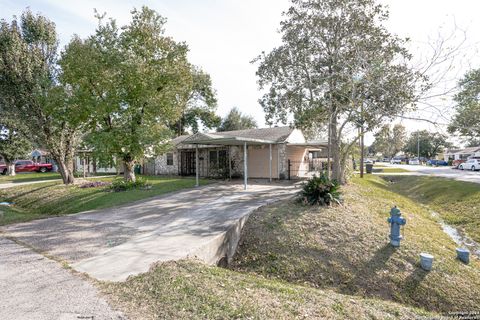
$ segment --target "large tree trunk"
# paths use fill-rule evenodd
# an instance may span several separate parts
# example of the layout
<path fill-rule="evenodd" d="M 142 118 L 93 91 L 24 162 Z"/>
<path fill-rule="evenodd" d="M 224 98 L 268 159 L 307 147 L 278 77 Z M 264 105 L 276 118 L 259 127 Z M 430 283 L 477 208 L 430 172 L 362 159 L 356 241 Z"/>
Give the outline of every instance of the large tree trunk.
<path fill-rule="evenodd" d="M 56 156 L 54 158 L 58 165 L 58 168 L 62 178 L 64 184 L 68 185 L 69 184 L 73 184 L 75 181 L 73 166 L 73 159 L 66 159 L 63 157 Z"/>
<path fill-rule="evenodd" d="M 124 180 L 127 181 L 131 181 L 135 182 L 136 179 L 134 170 L 135 162 L 134 160 L 127 156 L 128 157 L 124 157 L 123 161 L 124 165 Z"/>
<path fill-rule="evenodd" d="M 6 163 L 7 167 L 7 175 L 10 176 L 15 176 L 16 174 L 15 167 L 15 163 L 13 162 L 8 162 Z"/>

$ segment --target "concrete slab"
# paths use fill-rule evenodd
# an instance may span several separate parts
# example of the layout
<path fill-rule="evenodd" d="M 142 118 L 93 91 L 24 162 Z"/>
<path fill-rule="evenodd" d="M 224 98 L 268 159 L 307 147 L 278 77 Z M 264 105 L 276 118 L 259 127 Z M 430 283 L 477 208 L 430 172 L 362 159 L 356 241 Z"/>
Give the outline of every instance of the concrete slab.
<path fill-rule="evenodd" d="M 61 267 L 58 263 L 0 236 L 0 319 L 5 320 L 29 319 L 34 320 L 67 319 L 125 319 L 121 313 L 112 310 L 93 285 Z"/>
<path fill-rule="evenodd" d="M 230 258 L 236 246 L 241 228 L 247 217 L 253 210 L 265 204 L 292 196 L 299 189 L 290 182 L 278 183 L 256 182 L 252 181 L 247 191 L 243 190 L 243 185 L 234 183 L 216 184 L 149 199 L 116 208 L 94 211 L 63 217 L 44 219 L 2 228 L 6 235 L 13 237 L 47 253 L 66 260 L 76 270 L 101 280 L 123 281 L 130 275 L 146 272 L 153 262 L 172 260 L 195 256 L 209 263 L 215 263 L 224 257 Z"/>

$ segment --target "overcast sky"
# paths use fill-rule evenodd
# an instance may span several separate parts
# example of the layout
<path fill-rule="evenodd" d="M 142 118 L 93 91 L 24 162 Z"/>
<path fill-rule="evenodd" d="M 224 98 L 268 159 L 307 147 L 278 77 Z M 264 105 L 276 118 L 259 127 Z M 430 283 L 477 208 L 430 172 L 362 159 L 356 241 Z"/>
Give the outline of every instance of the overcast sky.
<path fill-rule="evenodd" d="M 116 19 L 120 25 L 128 23 L 131 8 L 146 5 L 156 10 L 168 19 L 166 28 L 167 34 L 172 36 L 178 41 L 185 41 L 190 48 L 189 57 L 191 62 L 201 67 L 212 76 L 214 86 L 217 91 L 219 100 L 218 113 L 224 116 L 232 106 L 236 106 L 246 113 L 253 115 L 260 125 L 264 125 L 264 114 L 257 101 L 260 96 L 257 87 L 255 73 L 256 67 L 249 62 L 262 51 L 267 51 L 279 44 L 278 26 L 282 18 L 281 13 L 289 7 L 289 0 L 213 0 L 113 1 L 109 0 L 97 1 L 86 0 L 82 1 L 38 0 L 33 1 L 17 0 L 0 0 L 0 17 L 9 20 L 15 15 L 19 15 L 27 7 L 48 17 L 56 23 L 62 46 L 66 44 L 74 33 L 84 37 L 94 32 L 96 25 L 94 14 L 94 8 Z M 419 59 L 425 56 L 427 43 L 438 38 L 439 33 L 447 37 L 454 28 L 454 24 L 465 30 L 468 37 L 464 47 L 468 47 L 467 57 L 456 63 L 456 68 L 450 75 L 450 83 L 470 67 L 480 66 L 474 57 L 475 48 L 480 41 L 480 19 L 476 19 L 480 8 L 479 0 L 381 0 L 390 7 L 390 19 L 387 25 L 390 30 L 402 37 L 411 37 L 411 51 Z M 442 99 L 432 102 L 436 104 L 443 104 L 442 115 L 423 112 L 421 116 L 428 117 L 442 123 L 447 123 L 449 100 Z M 443 130 L 443 127 L 435 127 L 424 122 L 407 121 L 403 120 L 409 131 L 427 127 L 432 130 Z M 457 40 L 462 36 L 461 32 L 457 32 Z"/>

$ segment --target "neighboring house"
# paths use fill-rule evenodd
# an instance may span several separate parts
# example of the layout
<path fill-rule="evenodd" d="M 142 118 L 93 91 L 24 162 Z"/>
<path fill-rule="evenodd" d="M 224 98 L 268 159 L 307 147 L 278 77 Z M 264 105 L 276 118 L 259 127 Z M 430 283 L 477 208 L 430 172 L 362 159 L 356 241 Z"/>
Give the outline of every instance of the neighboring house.
<path fill-rule="evenodd" d="M 113 163 L 115 162 L 113 160 L 111 166 L 100 166 L 95 160 L 94 162 L 90 151 L 81 150 L 75 153 L 74 166 L 74 171 L 77 172 L 82 173 L 84 170 L 83 168 L 85 163 L 85 172 L 86 174 L 99 173 L 116 173 L 117 169 Z M 41 149 L 37 149 L 32 151 L 31 156 L 32 161 L 40 163 L 50 163 L 54 165 L 54 171 L 58 170 L 56 163 L 50 155 L 48 151 Z"/>
<path fill-rule="evenodd" d="M 165 153 L 158 156 L 153 165 L 155 174 L 168 175 L 181 175 L 186 176 L 195 175 L 198 167 L 199 177 L 230 178 L 243 177 L 245 164 L 244 159 L 247 159 L 247 174 L 249 178 L 262 178 L 285 179 L 299 177 L 306 177 L 315 171 L 319 171 L 325 167 L 327 151 L 326 143 L 317 141 L 307 141 L 300 130 L 287 127 L 275 127 L 271 128 L 252 129 L 210 133 L 202 133 L 180 136 L 171 141 L 171 151 Z M 199 162 L 197 167 L 196 161 L 197 157 Z M 245 158 L 245 145 L 247 152 Z"/>
<path fill-rule="evenodd" d="M 31 160 L 37 163 L 48 163 L 55 164 L 55 162 L 52 157 L 50 157 L 49 153 L 46 151 L 42 149 L 36 149 L 32 151 L 31 156 Z"/>
<path fill-rule="evenodd" d="M 466 160 L 470 157 L 475 156 L 480 156 L 480 146 L 475 146 L 477 147 L 472 147 L 461 149 L 445 149 L 443 157 L 445 161 L 454 160 Z"/>
<path fill-rule="evenodd" d="M 113 157 L 111 164 L 102 166 L 98 163 L 92 155 L 92 152 L 88 150 L 80 150 L 75 153 L 74 166 L 74 171 L 81 173 L 85 173 L 87 175 L 99 173 L 117 173 L 123 171 L 123 166 L 117 168 L 115 159 Z"/>

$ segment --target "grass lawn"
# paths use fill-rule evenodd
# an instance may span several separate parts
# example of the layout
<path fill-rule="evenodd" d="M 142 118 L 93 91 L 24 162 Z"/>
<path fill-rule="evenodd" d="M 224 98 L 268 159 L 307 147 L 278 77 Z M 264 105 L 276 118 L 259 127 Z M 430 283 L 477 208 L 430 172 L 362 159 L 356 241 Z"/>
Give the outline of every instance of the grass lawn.
<path fill-rule="evenodd" d="M 411 198 L 420 203 L 427 206 L 439 214 L 446 223 L 453 225 L 462 229 L 475 241 L 480 242 L 480 184 L 435 177 L 392 176 L 387 178 L 391 182 L 389 188 L 396 192 Z"/>
<path fill-rule="evenodd" d="M 152 188 L 148 190 L 134 190 L 122 192 L 107 192 L 105 187 L 89 188 L 83 189 L 76 185 L 70 186 L 66 186 L 58 182 L 51 182 L 19 186 L 6 189 L 0 189 L 0 202 L 5 201 L 12 202 L 15 204 L 10 207 L 0 207 L 0 210 L 4 211 L 0 218 L 0 225 L 27 221 L 40 218 L 75 213 L 88 210 L 105 208 L 119 205 L 183 189 L 193 187 L 196 179 L 173 177 L 146 176 L 149 183 L 152 184 Z M 106 178 L 98 178 L 94 180 L 113 181 L 113 177 Z M 209 180 L 201 179 L 200 184 L 209 184 Z"/>
<path fill-rule="evenodd" d="M 403 168 L 398 168 L 386 167 L 382 167 L 380 172 L 385 173 L 398 173 L 411 172 L 410 170 Z M 375 170 L 375 165 L 374 168 Z"/>
<path fill-rule="evenodd" d="M 61 178 L 60 174 L 57 172 L 37 173 L 39 172 L 31 172 L 27 173 L 18 173 L 14 176 L 0 175 L 0 184 L 5 183 L 17 183 L 37 181 L 62 179 Z M 97 173 L 96 176 L 114 176 L 114 173 Z M 84 173 L 78 173 L 74 173 L 77 178 L 82 178 Z"/>
<path fill-rule="evenodd" d="M 441 312 L 477 310 L 480 303 L 480 260 L 472 257 L 470 265 L 465 265 L 456 259 L 455 244 L 430 215 L 429 210 L 416 201 L 398 193 L 395 185 L 377 176 L 368 175 L 365 179 L 354 178 L 351 184 L 343 187 L 345 201 L 343 205 L 329 208 L 315 207 L 305 207 L 289 201 L 265 207 L 251 215 L 244 228 L 240 246 L 230 270 L 252 273 L 267 277 L 327 290 L 334 290 L 339 293 L 394 301 L 435 312 Z M 390 210 L 396 204 L 408 219 L 401 248 L 395 249 L 389 245 L 389 226 L 386 220 Z M 419 255 L 423 251 L 435 256 L 433 271 L 425 272 L 419 266 Z M 458 216 L 462 211 L 468 207 L 458 207 Z"/>
<path fill-rule="evenodd" d="M 153 268 L 149 272 L 130 278 L 125 282 L 115 283 L 104 282 L 99 284 L 102 291 L 113 305 L 126 313 L 129 319 L 355 319 L 416 319 L 420 315 L 430 315 L 423 311 L 390 302 L 347 295 L 328 290 L 321 290 L 307 286 L 292 284 L 281 280 L 265 278 L 257 275 L 238 272 L 217 267 L 207 266 L 199 262 L 183 260 L 185 261 L 162 263 Z"/>
<path fill-rule="evenodd" d="M 5 183 L 13 183 L 28 182 L 35 181 L 48 180 L 61 179 L 61 177 L 59 173 L 55 173 L 51 172 L 43 173 L 31 172 L 33 173 L 18 173 L 14 176 L 0 175 L 0 184 Z"/>

